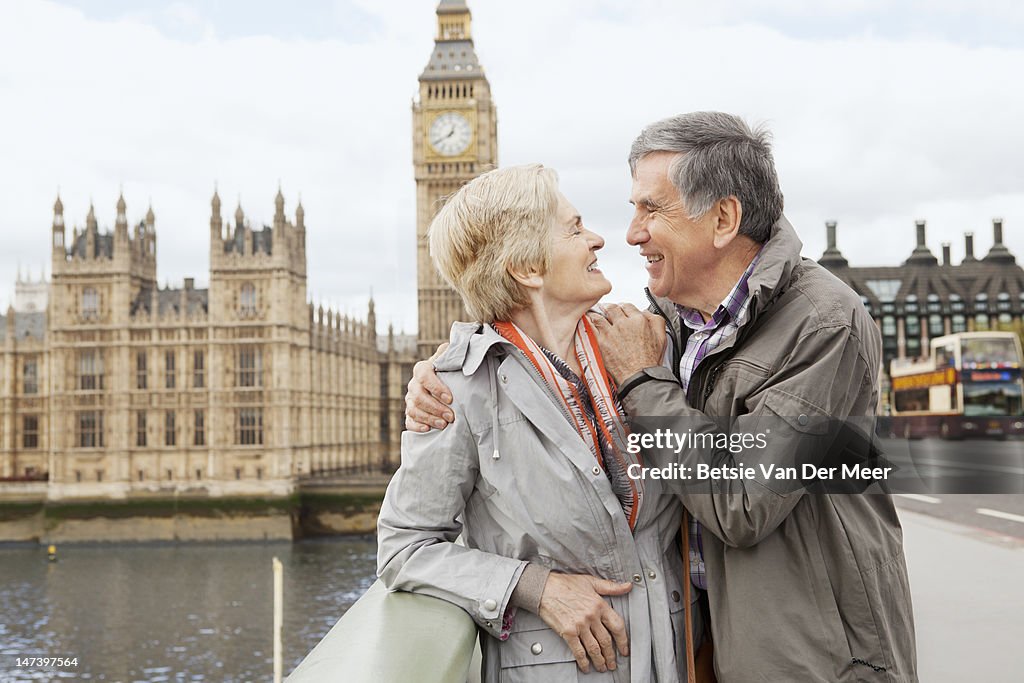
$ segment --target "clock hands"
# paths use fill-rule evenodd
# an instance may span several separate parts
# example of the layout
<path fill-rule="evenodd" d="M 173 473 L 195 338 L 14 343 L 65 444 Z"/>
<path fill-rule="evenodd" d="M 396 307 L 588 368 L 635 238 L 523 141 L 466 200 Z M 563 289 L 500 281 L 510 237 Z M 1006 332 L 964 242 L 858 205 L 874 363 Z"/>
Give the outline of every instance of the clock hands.
<path fill-rule="evenodd" d="M 453 124 L 448 134 L 442 137 L 434 138 L 431 139 L 431 143 L 436 146 L 445 140 L 452 137 L 456 133 L 456 128 Z"/>

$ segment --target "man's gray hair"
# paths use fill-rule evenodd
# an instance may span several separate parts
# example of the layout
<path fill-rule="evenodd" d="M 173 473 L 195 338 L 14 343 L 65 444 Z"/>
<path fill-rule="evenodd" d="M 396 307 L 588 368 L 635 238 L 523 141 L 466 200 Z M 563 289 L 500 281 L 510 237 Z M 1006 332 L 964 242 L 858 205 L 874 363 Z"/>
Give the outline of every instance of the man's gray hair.
<path fill-rule="evenodd" d="M 740 117 L 720 112 L 691 112 L 662 120 L 646 126 L 633 143 L 629 157 L 630 171 L 635 175 L 638 161 L 648 154 L 662 151 L 680 153 L 679 158 L 669 167 L 669 177 L 678 190 L 691 219 L 695 219 L 705 214 L 715 202 L 731 195 L 737 197 L 743 207 L 739 232 L 762 244 L 768 240 L 772 227 L 782 214 L 783 200 L 771 151 L 770 132 L 762 126 L 752 130 Z"/>

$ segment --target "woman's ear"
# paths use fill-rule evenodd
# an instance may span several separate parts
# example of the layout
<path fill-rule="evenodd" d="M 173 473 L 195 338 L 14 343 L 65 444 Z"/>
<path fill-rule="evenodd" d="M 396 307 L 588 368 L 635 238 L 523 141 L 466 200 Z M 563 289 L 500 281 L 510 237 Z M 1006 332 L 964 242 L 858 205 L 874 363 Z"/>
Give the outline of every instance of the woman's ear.
<path fill-rule="evenodd" d="M 543 275 L 535 269 L 531 268 L 527 269 L 513 268 L 509 268 L 508 272 L 516 281 L 525 287 L 532 289 L 540 289 L 543 284 Z"/>

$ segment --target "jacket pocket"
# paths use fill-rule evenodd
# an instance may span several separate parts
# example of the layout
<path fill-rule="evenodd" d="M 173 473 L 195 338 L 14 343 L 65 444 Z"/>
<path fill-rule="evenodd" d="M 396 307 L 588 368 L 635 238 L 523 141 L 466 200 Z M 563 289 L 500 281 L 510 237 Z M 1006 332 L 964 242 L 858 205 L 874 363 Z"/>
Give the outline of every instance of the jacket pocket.
<path fill-rule="evenodd" d="M 538 616 L 520 610 L 516 616 L 514 630 L 506 641 L 499 644 L 500 660 L 500 683 L 576 683 L 578 679 L 578 669 L 571 651 L 565 641 L 546 625 Z"/>
<path fill-rule="evenodd" d="M 765 398 L 765 406 L 774 414 L 771 419 L 781 419 L 792 429 L 804 435 L 819 436 L 826 435 L 830 431 L 829 418 L 825 411 L 809 401 L 782 390 L 773 388 L 768 391 Z"/>
<path fill-rule="evenodd" d="M 803 465 L 810 464 L 819 467 L 829 453 L 829 446 L 833 437 L 830 419 L 824 410 L 800 397 L 773 387 L 765 395 L 762 409 L 757 419 L 755 432 L 770 434 L 768 448 L 764 453 L 765 461 L 774 465 L 780 470 L 792 469 L 796 477 L 768 478 L 759 481 L 767 489 L 778 495 L 783 496 L 790 494 L 807 484 L 808 480 L 803 480 Z"/>

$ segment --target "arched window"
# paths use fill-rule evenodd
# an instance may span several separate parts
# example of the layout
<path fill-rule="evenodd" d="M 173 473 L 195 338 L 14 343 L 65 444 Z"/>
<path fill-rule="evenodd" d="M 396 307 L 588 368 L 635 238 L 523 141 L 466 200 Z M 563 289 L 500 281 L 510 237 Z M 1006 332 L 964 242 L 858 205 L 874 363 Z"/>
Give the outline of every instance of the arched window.
<path fill-rule="evenodd" d="M 240 312 L 244 315 L 252 315 L 256 313 L 256 291 L 255 286 L 251 283 L 246 283 L 242 285 L 240 295 Z"/>

